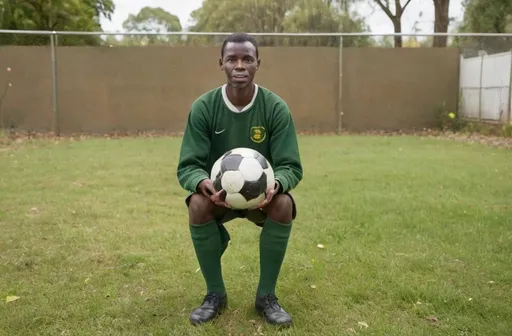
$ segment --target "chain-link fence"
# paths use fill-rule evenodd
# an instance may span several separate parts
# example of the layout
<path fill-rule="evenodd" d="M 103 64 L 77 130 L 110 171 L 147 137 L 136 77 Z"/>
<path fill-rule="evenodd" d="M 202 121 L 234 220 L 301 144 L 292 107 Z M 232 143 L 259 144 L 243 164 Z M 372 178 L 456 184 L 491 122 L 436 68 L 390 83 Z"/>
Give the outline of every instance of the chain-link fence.
<path fill-rule="evenodd" d="M 305 132 L 340 132 L 344 130 L 389 130 L 436 127 L 440 105 L 445 113 L 453 112 L 470 119 L 511 123 L 511 64 L 512 34 L 418 34 L 324 33 L 255 33 L 262 64 L 255 79 L 257 83 L 274 91 L 288 102 L 296 120 L 298 130 Z M 124 33 L 7 31 L 0 31 L 0 74 L 0 120 L 2 128 L 70 133 L 86 132 L 90 133 L 156 131 L 178 133 L 183 130 L 190 106 L 199 95 L 225 82 L 225 76 L 219 68 L 220 48 L 228 33 L 209 33 L 187 32 L 159 34 L 155 33 Z"/>

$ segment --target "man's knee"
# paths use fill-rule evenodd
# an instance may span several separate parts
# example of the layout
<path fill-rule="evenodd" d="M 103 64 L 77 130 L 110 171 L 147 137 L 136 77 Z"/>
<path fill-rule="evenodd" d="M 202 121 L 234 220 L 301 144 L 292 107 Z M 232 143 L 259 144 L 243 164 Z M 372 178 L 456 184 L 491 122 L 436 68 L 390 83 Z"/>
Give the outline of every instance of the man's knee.
<path fill-rule="evenodd" d="M 188 206 L 189 216 L 189 224 L 205 224 L 211 220 L 215 219 L 215 205 L 210 199 L 203 195 L 198 193 L 194 193 L 196 194 L 191 195 Z"/>
<path fill-rule="evenodd" d="M 293 218 L 293 201 L 288 195 L 284 194 L 278 194 L 273 197 L 272 200 L 265 210 L 268 217 L 274 221 L 284 224 L 288 224 L 292 222 Z"/>

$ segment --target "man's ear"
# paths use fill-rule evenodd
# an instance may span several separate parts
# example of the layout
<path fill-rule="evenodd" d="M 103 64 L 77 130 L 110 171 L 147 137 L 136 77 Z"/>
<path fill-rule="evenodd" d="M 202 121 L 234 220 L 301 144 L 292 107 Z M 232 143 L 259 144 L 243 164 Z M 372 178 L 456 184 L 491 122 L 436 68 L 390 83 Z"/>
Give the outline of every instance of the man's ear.
<path fill-rule="evenodd" d="M 261 60 L 259 58 L 257 61 L 257 70 L 259 70 L 261 64 Z"/>
<path fill-rule="evenodd" d="M 220 69 L 222 72 L 224 70 L 223 67 L 223 63 L 222 58 L 219 58 L 219 62 L 218 60 Z"/>

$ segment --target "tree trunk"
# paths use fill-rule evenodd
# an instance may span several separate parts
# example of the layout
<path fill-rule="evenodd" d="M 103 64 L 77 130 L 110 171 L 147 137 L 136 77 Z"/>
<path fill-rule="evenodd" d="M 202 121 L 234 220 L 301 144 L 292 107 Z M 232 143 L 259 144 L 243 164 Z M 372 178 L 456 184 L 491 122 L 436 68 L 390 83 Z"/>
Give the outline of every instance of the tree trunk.
<path fill-rule="evenodd" d="M 449 19 L 449 6 L 450 0 L 433 0 L 435 9 L 435 14 L 434 33 L 445 33 L 448 31 Z M 447 36 L 434 36 L 433 41 L 433 47 L 447 47 Z"/>
<path fill-rule="evenodd" d="M 401 18 L 399 17 L 394 17 L 393 20 L 394 32 L 397 33 L 401 33 L 401 27 L 402 29 L 401 22 Z M 394 47 L 397 48 L 401 48 L 402 46 L 402 40 L 403 40 L 401 35 L 395 35 L 394 40 Z"/>
<path fill-rule="evenodd" d="M 393 14 L 389 6 L 389 0 L 374 0 L 377 4 L 391 20 L 393 24 L 395 33 L 401 33 L 401 19 L 403 14 L 407 7 L 411 2 L 411 0 L 407 0 L 402 6 L 400 0 L 395 0 L 395 13 Z M 395 44 L 395 48 L 402 48 L 402 36 L 398 35 L 394 37 Z"/>

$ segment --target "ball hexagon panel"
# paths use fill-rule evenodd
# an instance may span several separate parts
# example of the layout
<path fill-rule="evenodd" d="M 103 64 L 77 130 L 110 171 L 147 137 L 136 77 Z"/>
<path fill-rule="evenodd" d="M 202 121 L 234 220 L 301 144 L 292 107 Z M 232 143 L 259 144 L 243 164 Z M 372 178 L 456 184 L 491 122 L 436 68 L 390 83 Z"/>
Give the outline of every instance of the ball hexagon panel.
<path fill-rule="evenodd" d="M 246 182 L 243 176 L 240 171 L 236 170 L 228 170 L 222 174 L 221 180 L 221 188 L 216 190 L 224 189 L 226 193 L 230 194 L 233 193 L 239 193 L 244 187 Z"/>
<path fill-rule="evenodd" d="M 243 158 L 243 159 L 240 163 L 238 169 L 243 176 L 246 181 L 258 181 L 261 176 L 263 173 L 263 169 L 260 164 L 259 161 L 254 158 Z"/>
<path fill-rule="evenodd" d="M 229 155 L 234 154 L 240 155 L 247 158 L 253 158 L 256 156 L 254 155 L 259 153 L 258 152 L 254 150 L 249 148 L 240 147 L 238 148 L 233 149 L 227 153 L 229 153 Z"/>
<path fill-rule="evenodd" d="M 226 194 L 225 201 L 229 204 L 230 204 L 233 209 L 244 209 L 248 208 L 248 203 L 246 199 L 239 193 L 235 193 L 233 194 Z"/>
<path fill-rule="evenodd" d="M 266 184 L 267 188 L 273 188 L 275 183 L 275 178 L 273 169 L 272 169 L 269 164 L 268 168 L 262 170 L 266 176 Z"/>

